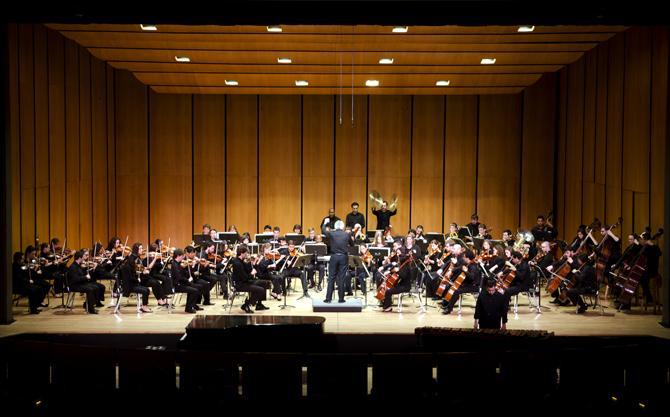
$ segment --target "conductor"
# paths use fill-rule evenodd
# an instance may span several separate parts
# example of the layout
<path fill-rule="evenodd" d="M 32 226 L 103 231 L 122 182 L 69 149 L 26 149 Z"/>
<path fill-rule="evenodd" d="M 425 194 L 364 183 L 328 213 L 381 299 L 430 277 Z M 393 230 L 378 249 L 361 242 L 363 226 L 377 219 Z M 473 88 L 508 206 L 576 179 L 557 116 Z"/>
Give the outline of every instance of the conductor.
<path fill-rule="evenodd" d="M 327 232 L 330 243 L 330 259 L 328 269 L 328 283 L 326 297 L 324 300 L 325 303 L 331 303 L 335 282 L 337 279 L 338 291 L 338 302 L 344 303 L 345 285 L 344 283 L 348 265 L 348 259 L 349 247 L 351 244 L 351 237 L 348 233 L 344 231 L 344 222 L 337 220 L 334 224 L 334 230 Z"/>

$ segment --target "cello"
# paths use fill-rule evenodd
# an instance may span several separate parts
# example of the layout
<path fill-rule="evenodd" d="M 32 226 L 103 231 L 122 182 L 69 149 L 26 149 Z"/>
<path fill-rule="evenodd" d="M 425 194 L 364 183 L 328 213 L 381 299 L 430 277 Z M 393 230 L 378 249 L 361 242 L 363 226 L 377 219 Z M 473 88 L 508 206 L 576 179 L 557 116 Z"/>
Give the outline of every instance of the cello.
<path fill-rule="evenodd" d="M 574 284 L 573 280 L 567 278 L 572 270 L 571 264 L 568 261 L 568 256 L 565 260 L 555 271 L 550 271 L 553 277 L 548 283 L 545 291 L 551 294 L 558 290 L 561 284 L 565 283 L 565 288 L 571 288 Z M 569 258 L 578 255 L 587 241 L 591 238 L 592 228 L 588 228 L 587 234 L 580 244 L 580 245 Z"/>
<path fill-rule="evenodd" d="M 378 289 L 377 294 L 374 296 L 380 301 L 384 300 L 387 290 L 391 288 L 395 287 L 400 279 L 399 275 L 399 271 L 413 259 L 413 257 L 410 253 L 410 255 L 400 266 L 393 268 L 389 274 L 385 278 L 382 282 Z"/>

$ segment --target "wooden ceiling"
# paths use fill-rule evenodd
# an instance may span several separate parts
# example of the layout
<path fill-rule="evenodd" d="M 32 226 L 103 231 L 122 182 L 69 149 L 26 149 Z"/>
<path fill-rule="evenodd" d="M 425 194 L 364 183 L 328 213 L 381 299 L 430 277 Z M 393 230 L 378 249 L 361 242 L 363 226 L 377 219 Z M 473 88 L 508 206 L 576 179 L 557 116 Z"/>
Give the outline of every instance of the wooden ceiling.
<path fill-rule="evenodd" d="M 129 70 L 143 83 L 160 93 L 265 94 L 335 94 L 339 93 L 374 94 L 498 94 L 519 92 L 539 79 L 543 73 L 552 72 L 579 59 L 582 54 L 627 28 L 623 26 L 556 26 L 536 27 L 532 33 L 518 33 L 518 26 L 410 26 L 407 33 L 392 33 L 392 26 L 283 25 L 281 33 L 270 33 L 265 26 L 159 25 L 156 31 L 145 31 L 137 24 L 47 24 L 51 28 L 85 47 L 96 57 L 119 69 Z M 495 65 L 481 65 L 481 58 L 496 58 Z M 379 87 L 365 87 L 365 80 L 379 80 Z M 439 80 L 449 80 L 449 87 L 439 87 L 434 84 Z M 176 63 L 176 56 L 191 58 L 189 63 Z M 392 58 L 394 63 L 388 65 L 379 63 L 380 58 Z M 295 80 L 307 80 L 310 86 L 297 87 Z M 279 64 L 277 58 L 291 58 L 292 64 Z M 226 80 L 237 80 L 238 86 L 226 86 Z"/>

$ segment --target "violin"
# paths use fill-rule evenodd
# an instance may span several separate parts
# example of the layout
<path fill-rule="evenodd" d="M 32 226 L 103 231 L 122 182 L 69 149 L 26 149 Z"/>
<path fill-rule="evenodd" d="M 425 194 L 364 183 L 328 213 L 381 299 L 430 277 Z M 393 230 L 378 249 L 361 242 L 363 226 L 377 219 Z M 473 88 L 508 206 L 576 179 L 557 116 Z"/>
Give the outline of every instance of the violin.
<path fill-rule="evenodd" d="M 298 252 L 298 248 L 295 248 L 289 252 L 290 256 L 293 257 L 297 256 Z"/>
<path fill-rule="evenodd" d="M 223 258 L 221 255 L 213 253 L 209 253 L 207 256 L 207 259 L 213 262 L 220 262 L 224 259 Z M 225 251 L 224 254 L 225 256 Z"/>
<path fill-rule="evenodd" d="M 269 252 L 264 255 L 266 259 L 271 260 L 277 260 L 281 259 L 281 254 L 277 252 Z"/>

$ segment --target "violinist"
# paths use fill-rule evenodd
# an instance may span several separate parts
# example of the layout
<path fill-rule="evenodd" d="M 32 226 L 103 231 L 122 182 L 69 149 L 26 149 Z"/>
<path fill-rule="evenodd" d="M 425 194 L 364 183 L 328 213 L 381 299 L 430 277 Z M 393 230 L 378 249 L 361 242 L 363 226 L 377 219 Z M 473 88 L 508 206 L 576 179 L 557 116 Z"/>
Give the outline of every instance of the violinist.
<path fill-rule="evenodd" d="M 445 259 L 450 256 L 450 252 L 443 252 L 440 243 L 434 239 L 428 244 L 427 253 L 424 258 L 424 263 L 428 271 L 428 274 L 424 280 L 426 287 L 426 293 L 432 295 L 435 300 L 439 299 L 435 293 L 440 281 L 440 276 L 437 272 L 444 263 Z"/>
<path fill-rule="evenodd" d="M 127 256 L 119 268 L 119 280 L 121 284 L 121 291 L 125 297 L 134 292 L 139 298 L 141 295 L 141 306 L 139 312 L 152 312 L 148 307 L 149 288 L 142 284 L 142 275 L 148 275 L 149 271 L 144 266 L 140 258 L 143 254 L 143 248 L 141 244 L 137 242 L 132 245 L 131 254 Z"/>
<path fill-rule="evenodd" d="M 361 291 L 364 295 L 366 292 L 366 278 L 368 277 L 368 273 L 373 276 L 376 269 L 372 261 L 373 256 L 365 245 L 359 245 L 359 256 L 363 265 L 357 267 L 353 272 L 358 284 Z"/>
<path fill-rule="evenodd" d="M 74 254 L 74 261 L 67 271 L 67 283 L 70 291 L 75 292 L 84 292 L 87 300 L 84 304 L 84 308 L 86 308 L 89 314 L 97 314 L 95 307 L 103 307 L 104 296 L 105 292 L 105 286 L 99 283 L 92 282 L 89 271 L 82 267 L 82 263 L 88 261 L 89 253 L 87 249 L 81 249 Z"/>
<path fill-rule="evenodd" d="M 270 281 L 256 279 L 257 272 L 247 260 L 249 255 L 248 248 L 244 245 L 237 247 L 237 256 L 231 260 L 232 266 L 232 280 L 237 291 L 246 292 L 250 295 L 241 307 L 244 312 L 249 313 L 254 313 L 250 306 L 255 305 L 256 311 L 269 309 L 261 303 L 265 298 L 266 291 L 270 286 Z"/>
<path fill-rule="evenodd" d="M 346 216 L 345 225 L 346 227 L 350 227 L 353 229 L 356 224 L 360 225 L 363 230 L 366 226 L 365 216 L 359 212 L 359 206 L 358 202 L 352 202 L 351 207 L 352 211 Z"/>
<path fill-rule="evenodd" d="M 51 288 L 51 284 L 47 280 L 43 272 L 43 268 L 37 257 L 37 249 L 32 246 L 28 246 L 25 251 L 24 258 L 25 263 L 28 267 L 28 273 L 29 277 L 33 284 L 38 286 L 42 288 L 43 292 L 46 296 Z"/>
<path fill-rule="evenodd" d="M 209 283 L 211 289 L 219 283 L 220 294 L 227 298 L 228 291 L 227 288 L 227 281 L 223 273 L 227 263 L 229 260 L 224 259 L 225 256 L 231 257 L 232 249 L 224 250 L 224 256 L 217 254 L 217 250 L 215 242 L 209 241 L 211 242 L 206 242 L 201 264 L 199 265 L 200 277 Z M 225 245 L 227 248 L 227 243 Z"/>
<path fill-rule="evenodd" d="M 384 240 L 383 233 L 382 231 L 378 230 L 375 233 L 371 247 L 376 247 L 381 248 L 386 247 L 386 244 Z"/>
<path fill-rule="evenodd" d="M 12 277 L 13 293 L 28 297 L 30 314 L 40 314 L 40 307 L 47 307 L 41 303 L 43 303 L 46 293 L 42 287 L 34 283 L 30 276 L 30 271 L 28 267 L 24 262 L 24 255 L 20 251 L 13 254 L 12 273 Z"/>
<path fill-rule="evenodd" d="M 157 266 L 160 255 L 156 250 L 148 252 L 144 249 L 143 245 L 139 243 L 134 243 L 132 250 L 132 255 L 134 258 L 135 266 L 136 270 L 140 271 L 140 282 L 142 286 L 151 288 L 159 306 L 167 305 L 167 294 L 165 290 L 164 283 L 157 275 L 162 275 L 153 272 Z M 144 305 L 148 304 L 148 294 L 146 298 Z"/>
<path fill-rule="evenodd" d="M 398 269 L 397 273 L 400 278 L 394 287 L 387 289 L 382 306 L 382 312 L 392 312 L 392 295 L 410 291 L 413 278 L 418 271 L 415 265 L 415 260 L 420 257 L 420 249 L 415 245 L 414 238 L 409 234 L 405 239 L 405 243 L 398 251 Z"/>
<path fill-rule="evenodd" d="M 200 301 L 205 287 L 200 283 L 196 283 L 190 272 L 190 266 L 183 267 L 181 262 L 184 262 L 186 257 L 184 251 L 178 248 L 174 252 L 171 268 L 172 276 L 175 286 L 175 293 L 187 293 L 187 300 L 185 310 L 186 313 L 195 314 L 199 310 L 203 309 L 197 305 Z"/>
<path fill-rule="evenodd" d="M 211 280 L 203 279 L 201 275 L 201 261 L 196 255 L 196 249 L 190 245 L 185 248 L 185 267 L 188 274 L 193 280 L 194 284 L 201 289 L 204 302 L 203 305 L 213 305 L 210 300 L 210 292 L 215 283 L 215 280 Z"/>
<path fill-rule="evenodd" d="M 96 264 L 90 273 L 92 281 L 96 282 L 100 280 L 107 280 L 111 281 L 114 280 L 114 276 L 112 273 L 112 261 L 109 256 L 106 252 L 104 246 L 99 242 L 94 245 L 92 255 L 93 253 L 93 258 Z"/>
<path fill-rule="evenodd" d="M 510 287 L 506 291 L 506 295 L 509 299 L 513 296 L 521 292 L 526 292 L 530 290 L 533 285 L 533 278 L 527 261 L 519 251 L 512 251 L 511 263 L 512 265 L 511 269 L 515 272 L 515 276 L 511 283 Z"/>
<path fill-rule="evenodd" d="M 290 287 L 290 278 L 295 277 L 300 278 L 302 285 L 303 293 L 303 297 L 310 298 L 308 291 L 307 279 L 300 269 L 294 266 L 298 257 L 301 253 L 301 248 L 297 248 L 292 239 L 288 243 L 288 247 L 280 249 L 280 253 L 286 255 L 285 261 L 285 265 L 282 265 L 282 277 L 284 281 L 288 283 L 286 286 L 287 291 Z"/>
<path fill-rule="evenodd" d="M 255 266 L 256 272 L 257 270 L 256 278 L 260 280 L 268 280 L 272 282 L 273 287 L 270 295 L 276 300 L 280 300 L 283 289 L 283 280 L 279 274 L 277 273 L 278 269 L 276 261 L 281 257 L 278 251 L 272 249 L 272 245 L 269 243 L 264 243 L 261 248 L 262 257 L 258 258 Z"/>
<path fill-rule="evenodd" d="M 450 301 L 444 307 L 442 314 L 449 315 L 452 311 L 454 306 L 458 300 L 461 294 L 478 292 L 481 284 L 481 270 L 475 261 L 474 263 L 475 256 L 473 252 L 468 250 L 463 253 L 459 248 L 461 254 L 452 275 L 452 279 L 461 273 L 465 273 L 465 279 L 458 289 L 454 293 Z"/>
<path fill-rule="evenodd" d="M 218 232 L 216 229 L 211 229 L 208 238 L 209 240 L 207 241 L 217 243 L 223 242 L 219 239 Z"/>
<path fill-rule="evenodd" d="M 575 264 L 578 267 L 572 271 L 575 283 L 573 287 L 567 290 L 567 297 L 571 300 L 573 304 L 578 305 L 577 313 L 581 314 L 585 312 L 588 307 L 580 295 L 595 292 L 597 287 L 596 277 L 592 262 L 587 255 L 582 254 L 577 257 Z"/>
<path fill-rule="evenodd" d="M 149 270 L 149 277 L 154 280 L 160 283 L 161 287 L 160 293 L 162 296 L 158 303 L 159 306 L 167 305 L 167 295 L 172 294 L 174 290 L 174 286 L 172 278 L 165 270 L 166 264 L 170 260 L 171 256 L 165 257 L 161 251 L 159 246 L 154 243 L 152 243 L 149 248 L 149 253 L 154 255 L 151 259 L 148 257 L 144 260 L 144 264 Z M 154 292 L 155 296 L 158 293 Z"/>

